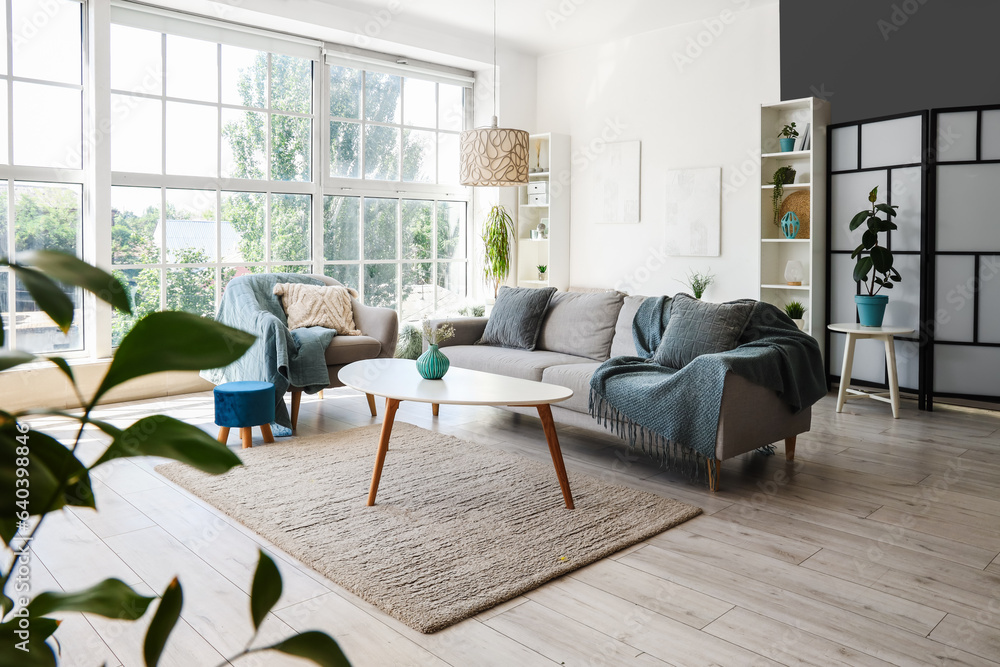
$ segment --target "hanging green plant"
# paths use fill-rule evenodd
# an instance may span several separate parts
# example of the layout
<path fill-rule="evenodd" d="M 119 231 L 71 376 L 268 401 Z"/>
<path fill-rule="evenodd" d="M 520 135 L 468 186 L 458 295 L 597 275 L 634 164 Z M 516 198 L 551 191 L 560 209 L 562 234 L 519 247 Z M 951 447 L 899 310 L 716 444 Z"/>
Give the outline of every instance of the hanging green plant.
<path fill-rule="evenodd" d="M 779 226 L 779 213 L 781 200 L 783 193 L 783 185 L 793 183 L 797 171 L 789 165 L 780 167 L 775 171 L 772 180 L 773 188 L 772 192 L 773 224 Z"/>
<path fill-rule="evenodd" d="M 485 223 L 482 236 L 485 246 L 483 271 L 486 284 L 494 288 L 495 299 L 500 285 L 510 273 L 512 248 L 511 240 L 515 232 L 513 220 L 502 205 L 496 205 L 491 208 Z"/>

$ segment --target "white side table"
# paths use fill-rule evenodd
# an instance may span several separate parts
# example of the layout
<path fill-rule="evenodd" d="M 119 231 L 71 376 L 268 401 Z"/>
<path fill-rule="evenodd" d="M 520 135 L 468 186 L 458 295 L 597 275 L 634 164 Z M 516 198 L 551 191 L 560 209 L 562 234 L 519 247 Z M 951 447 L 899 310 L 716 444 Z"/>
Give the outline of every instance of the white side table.
<path fill-rule="evenodd" d="M 890 403 L 894 418 L 899 418 L 899 393 L 893 336 L 911 334 L 914 330 L 901 327 L 868 327 L 853 323 L 835 323 L 827 326 L 832 331 L 847 334 L 836 413 L 842 412 L 845 401 L 856 398 L 869 398 Z M 889 392 L 865 392 L 849 388 L 852 373 L 855 343 L 858 339 L 876 339 L 884 341 L 887 363 Z"/>

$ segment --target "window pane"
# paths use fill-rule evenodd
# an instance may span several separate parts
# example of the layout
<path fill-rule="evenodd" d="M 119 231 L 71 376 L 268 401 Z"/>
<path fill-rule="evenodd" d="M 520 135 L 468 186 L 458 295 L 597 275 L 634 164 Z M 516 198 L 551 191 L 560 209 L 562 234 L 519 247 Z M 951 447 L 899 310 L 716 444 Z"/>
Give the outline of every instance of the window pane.
<path fill-rule="evenodd" d="M 243 111 L 223 108 L 222 113 L 222 177 L 229 178 L 262 179 L 266 178 L 266 155 L 267 115 L 262 112 Z"/>
<path fill-rule="evenodd" d="M 365 127 L 365 179 L 399 181 L 400 130 L 396 128 L 370 125 Z"/>
<path fill-rule="evenodd" d="M 423 319 L 432 315 L 434 311 L 434 291 L 432 263 L 402 264 L 402 292 L 403 296 L 401 320 L 408 321 L 419 319 Z"/>
<path fill-rule="evenodd" d="M 447 134 L 440 134 L 438 138 L 438 183 L 443 184 L 459 184 L 459 135 Z"/>
<path fill-rule="evenodd" d="M 285 55 L 271 54 L 272 67 L 271 88 L 271 109 L 300 113 L 309 113 L 311 109 L 312 85 L 312 60 Z"/>
<path fill-rule="evenodd" d="M 4 270 L 0 270 L 0 324 L 6 332 L 9 331 L 10 315 L 9 282 L 12 271 Z M 11 341 L 9 337 L 5 336 L 4 344 L 0 348 L 1 349 L 12 347 Z"/>
<path fill-rule="evenodd" d="M 309 118 L 272 114 L 271 179 L 285 181 L 311 181 L 311 119 Z"/>
<path fill-rule="evenodd" d="M 82 121 L 81 92 L 78 90 L 19 82 L 14 82 L 14 160 L 16 164 L 34 166 L 78 169 L 82 167 L 81 152 L 81 131 Z"/>
<path fill-rule="evenodd" d="M 200 176 L 216 176 L 218 172 L 217 142 L 218 138 L 218 119 L 216 107 L 172 102 L 168 102 L 166 111 L 167 117 L 167 152 L 166 169 L 168 174 Z"/>
<path fill-rule="evenodd" d="M 12 5 L 13 61 L 13 75 L 22 77 L 76 84 L 81 84 L 81 58 L 82 50 L 81 3 L 70 0 L 14 0 Z"/>
<path fill-rule="evenodd" d="M 397 199 L 365 198 L 364 259 L 389 260 L 398 258 L 396 246 L 397 212 Z"/>
<path fill-rule="evenodd" d="M 325 196 L 324 201 L 324 258 L 328 260 L 359 260 L 360 197 Z"/>
<path fill-rule="evenodd" d="M 360 123 L 330 121 L 331 146 L 330 169 L 330 175 L 334 177 L 360 178 L 361 134 Z"/>
<path fill-rule="evenodd" d="M 435 132 L 404 129 L 403 134 L 404 147 L 403 157 L 402 180 L 408 182 L 434 182 L 435 174 L 435 151 L 436 145 Z"/>
<path fill-rule="evenodd" d="M 252 274 L 261 274 L 267 272 L 265 266 L 250 266 L 242 267 L 221 267 L 221 277 L 222 283 L 221 290 L 223 294 L 231 281 L 235 278 L 240 276 Z"/>
<path fill-rule="evenodd" d="M 8 124 L 8 90 L 6 81 L 0 81 L 0 164 L 7 164 L 9 155 Z"/>
<path fill-rule="evenodd" d="M 396 286 L 397 269 L 398 265 L 394 264 L 369 264 L 364 266 L 364 304 L 371 306 L 396 309 L 398 298 Z"/>
<path fill-rule="evenodd" d="M 160 95 L 163 91 L 162 38 L 161 33 L 118 25 L 111 25 L 111 85 L 113 89 L 155 95 Z"/>
<path fill-rule="evenodd" d="M 160 259 L 160 240 L 157 233 L 160 228 L 160 216 L 161 192 L 158 188 L 116 187 L 111 188 L 112 222 L 112 264 L 143 264 L 158 263 Z"/>
<path fill-rule="evenodd" d="M 358 279 L 359 271 L 359 265 L 354 264 L 350 265 L 327 265 L 324 270 L 325 275 L 339 281 L 346 286 L 355 289 L 359 289 L 359 283 Z"/>
<path fill-rule="evenodd" d="M 160 284 L 161 268 L 144 268 L 142 269 L 118 269 L 113 271 L 113 275 L 117 278 L 126 286 L 132 306 L 133 311 L 131 315 L 114 310 L 112 317 L 112 345 L 116 347 L 136 322 L 148 313 L 159 310 L 160 302 Z"/>
<path fill-rule="evenodd" d="M 437 113 L 436 104 L 436 86 L 434 82 L 417 79 L 404 78 L 403 105 L 404 115 L 403 124 L 428 128 L 434 128 Z"/>
<path fill-rule="evenodd" d="M 79 289 L 71 288 L 63 288 L 64 293 L 70 298 L 74 307 L 73 321 L 68 334 L 63 334 L 59 328 L 36 304 L 20 280 L 16 280 L 15 295 L 15 324 L 18 349 L 34 353 L 60 352 L 83 349 L 81 294 Z"/>
<path fill-rule="evenodd" d="M 273 194 L 271 202 L 271 261 L 295 261 L 311 259 L 311 195 Z"/>
<path fill-rule="evenodd" d="M 226 45 L 222 45 L 222 103 L 259 108 L 266 108 L 267 67 L 267 53 L 259 51 Z"/>
<path fill-rule="evenodd" d="M 331 117 L 350 118 L 360 118 L 361 96 L 361 71 L 351 68 L 336 66 L 330 66 L 330 113 Z"/>
<path fill-rule="evenodd" d="M 215 216 L 216 195 L 214 191 L 200 190 L 183 190 L 167 189 L 166 194 L 166 262 L 189 264 L 213 262 L 217 256 L 216 250 L 217 246 Z"/>
<path fill-rule="evenodd" d="M 8 243 L 9 239 L 8 234 L 8 198 L 7 181 L 0 181 L 0 256 L 8 257 Z M 0 277 L 0 285 L 5 284 L 2 277 Z"/>
<path fill-rule="evenodd" d="M 365 71 L 365 118 L 371 121 L 400 124 L 400 77 L 382 73 Z"/>
<path fill-rule="evenodd" d="M 466 202 L 439 202 L 437 217 L 437 255 L 439 259 L 457 259 L 466 258 Z"/>
<path fill-rule="evenodd" d="M 432 255 L 433 201 L 403 200 L 401 204 L 402 232 L 402 253 L 403 259 L 430 259 Z"/>
<path fill-rule="evenodd" d="M 162 174 L 162 103 L 158 100 L 121 95 L 111 95 L 112 108 L 111 155 L 112 171 L 118 171 Z"/>
<path fill-rule="evenodd" d="M 221 192 L 222 255 L 221 262 L 264 262 L 264 245 L 265 195 L 261 193 L 249 193 Z"/>
<path fill-rule="evenodd" d="M 217 102 L 219 97 L 218 84 L 218 44 L 211 42 L 173 35 L 166 35 L 166 95 L 170 97 L 212 102 Z"/>
<path fill-rule="evenodd" d="M 32 250 L 60 250 L 77 256 L 81 252 L 80 239 L 82 232 L 82 186 L 41 183 L 20 183 L 15 183 L 15 215 L 14 224 L 16 253 Z"/>
<path fill-rule="evenodd" d="M 0 73 L 7 74 L 7 53 L 6 49 L 7 43 L 6 34 L 6 11 L 0 12 Z M 0 276 L 0 290 L 3 290 L 3 276 Z"/>
<path fill-rule="evenodd" d="M 177 268 L 167 270 L 166 297 L 166 309 L 171 310 L 180 310 L 208 317 L 215 316 L 215 270 L 210 268 Z"/>
<path fill-rule="evenodd" d="M 452 312 L 456 312 L 464 304 L 467 293 L 467 275 L 468 267 L 465 262 L 442 262 L 437 264 L 437 307 L 436 312 L 440 314 Z"/>
<path fill-rule="evenodd" d="M 276 265 L 272 267 L 272 273 L 283 273 L 306 274 L 312 274 L 312 267 L 309 265 Z"/>
<path fill-rule="evenodd" d="M 438 84 L 439 104 L 439 129 L 445 130 L 460 131 L 464 129 L 464 87 L 456 85 Z"/>

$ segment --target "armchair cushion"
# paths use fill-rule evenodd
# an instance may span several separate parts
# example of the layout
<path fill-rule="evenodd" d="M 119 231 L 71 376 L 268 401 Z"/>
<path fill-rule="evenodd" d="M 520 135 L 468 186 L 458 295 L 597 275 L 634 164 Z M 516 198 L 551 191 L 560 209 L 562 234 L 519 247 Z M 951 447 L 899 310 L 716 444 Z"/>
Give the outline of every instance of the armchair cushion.
<path fill-rule="evenodd" d="M 346 337 L 336 336 L 325 350 L 325 358 L 327 365 L 343 365 L 366 359 L 373 359 L 379 357 L 382 349 L 382 345 L 379 340 L 370 336 L 361 335 Z"/>
<path fill-rule="evenodd" d="M 287 316 L 289 329 L 317 326 L 336 330 L 339 335 L 352 336 L 361 335 L 361 331 L 356 328 L 353 313 L 352 297 L 359 296 L 355 290 L 341 286 L 310 285 L 299 283 L 279 283 L 274 286 L 273 293 L 281 298 L 282 306 Z"/>

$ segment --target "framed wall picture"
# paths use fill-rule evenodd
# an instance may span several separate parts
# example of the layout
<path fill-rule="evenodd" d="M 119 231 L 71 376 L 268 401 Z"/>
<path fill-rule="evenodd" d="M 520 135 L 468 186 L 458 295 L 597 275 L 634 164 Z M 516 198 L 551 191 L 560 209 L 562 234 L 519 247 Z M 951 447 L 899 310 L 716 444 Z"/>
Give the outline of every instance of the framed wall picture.
<path fill-rule="evenodd" d="M 720 256 L 721 180 L 721 167 L 667 170 L 665 187 L 666 207 L 665 245 L 668 256 Z"/>

